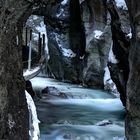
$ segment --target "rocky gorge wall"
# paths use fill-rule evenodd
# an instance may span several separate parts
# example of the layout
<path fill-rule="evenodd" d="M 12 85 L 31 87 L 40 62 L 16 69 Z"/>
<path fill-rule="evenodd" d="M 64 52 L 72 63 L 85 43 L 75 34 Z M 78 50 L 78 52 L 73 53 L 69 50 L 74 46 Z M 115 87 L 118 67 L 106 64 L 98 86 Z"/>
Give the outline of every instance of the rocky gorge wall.
<path fill-rule="evenodd" d="M 124 3 L 118 3 L 117 0 L 113 2 L 112 6 L 105 0 L 80 0 L 82 1 L 77 0 L 75 1 L 66 0 L 56 3 L 51 3 L 44 7 L 39 8 L 34 11 L 33 14 L 44 16 L 44 21 L 46 25 L 48 38 L 48 47 L 50 58 L 48 62 L 49 69 L 56 79 L 76 83 L 80 83 L 88 87 L 100 88 L 104 88 L 108 90 L 117 92 L 116 88 L 112 80 L 117 84 L 118 89 L 121 94 L 121 98 L 125 103 L 126 84 L 128 77 L 129 70 L 128 63 L 128 49 L 130 45 L 129 38 L 130 29 L 128 12 Z M 109 67 L 111 73 L 107 72 Z M 119 63 L 114 63 L 113 59 Z"/>
<path fill-rule="evenodd" d="M 67 81 L 75 83 L 81 83 L 86 86 L 90 87 L 99 88 L 103 88 L 104 84 L 103 81 L 104 73 L 104 69 L 107 65 L 109 51 L 111 46 L 111 32 L 109 23 L 107 19 L 107 14 L 106 5 L 105 1 L 78 1 L 80 0 L 72 1 L 66 0 L 56 4 L 51 4 L 44 8 L 38 9 L 33 13 L 39 15 L 44 15 L 45 18 L 44 21 L 47 27 L 48 43 L 49 52 L 50 58 L 48 63 L 51 70 L 56 79 Z"/>
<path fill-rule="evenodd" d="M 1 65 L 0 72 L 0 77 L 1 81 L 0 88 L 1 89 L 0 96 L 0 139 L 5 140 L 11 139 L 16 140 L 28 140 L 28 119 L 27 106 L 24 93 L 24 82 L 22 74 L 22 70 L 21 51 L 20 47 L 22 43 L 21 28 L 25 21 L 30 15 L 33 9 L 34 14 L 45 16 L 45 21 L 48 33 L 50 58 L 49 63 L 52 72 L 57 79 L 66 80 L 78 83 L 82 83 L 88 86 L 97 87 L 95 88 L 103 87 L 103 74 L 108 62 L 109 67 L 112 79 L 116 84 L 121 96 L 122 101 L 127 110 L 126 127 L 126 135 L 129 140 L 139 140 L 140 136 L 140 131 L 139 95 L 140 93 L 139 88 L 140 84 L 139 80 L 140 72 L 139 68 L 140 60 L 139 62 L 140 29 L 139 25 L 140 17 L 140 4 L 138 0 L 130 0 L 126 1 L 128 8 L 128 12 L 124 5 L 119 5 L 117 10 L 114 1 L 108 1 L 107 6 L 105 1 L 94 1 L 90 0 L 82 1 L 73 1 L 76 5 L 66 0 L 57 2 L 53 0 L 48 2 L 47 0 L 35 1 L 12 0 L 10 1 L 0 1 L 0 28 L 1 26 L 0 35 L 0 61 Z M 129 10 L 132 35 L 132 40 L 130 40 L 130 29 L 128 15 Z M 71 8 L 74 11 L 70 11 Z M 78 13 L 74 12 L 78 10 Z M 19 40 L 17 42 L 17 36 Z"/>

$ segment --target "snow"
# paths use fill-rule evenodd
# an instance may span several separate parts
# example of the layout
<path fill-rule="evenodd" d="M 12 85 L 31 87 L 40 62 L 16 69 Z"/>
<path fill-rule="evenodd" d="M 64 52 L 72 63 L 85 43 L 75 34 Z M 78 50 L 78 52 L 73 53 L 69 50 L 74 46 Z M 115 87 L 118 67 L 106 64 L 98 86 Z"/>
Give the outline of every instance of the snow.
<path fill-rule="evenodd" d="M 63 52 L 63 55 L 67 57 L 75 57 L 76 55 L 71 49 L 61 48 Z"/>
<path fill-rule="evenodd" d="M 116 59 L 112 49 L 112 45 L 113 45 L 112 43 L 109 54 L 109 59 L 108 57 L 109 62 L 114 63 L 112 64 L 117 64 L 118 62 L 118 60 Z"/>
<path fill-rule="evenodd" d="M 60 12 L 56 14 L 56 17 L 59 17 L 63 14 L 64 10 L 65 9 L 60 9 Z"/>
<path fill-rule="evenodd" d="M 38 41 L 39 37 L 39 35 L 37 33 L 33 32 L 32 35 L 33 35 L 33 39 L 36 41 Z"/>
<path fill-rule="evenodd" d="M 39 125 L 40 121 L 38 120 L 37 115 L 36 108 L 33 100 L 29 93 L 26 91 L 25 92 L 26 97 L 27 101 L 28 107 L 29 112 L 31 112 L 32 118 L 32 127 L 30 127 L 34 130 L 30 130 L 29 132 L 30 136 L 31 134 L 32 140 L 40 140 L 40 134 Z"/>
<path fill-rule="evenodd" d="M 66 5 L 68 2 L 68 0 L 64 0 L 60 3 L 63 5 Z"/>
<path fill-rule="evenodd" d="M 105 69 L 104 80 L 104 84 L 105 86 L 108 82 L 110 84 L 114 82 L 111 80 L 110 72 L 108 68 L 109 67 L 105 67 L 104 71 Z"/>
<path fill-rule="evenodd" d="M 118 93 L 117 88 L 115 84 L 112 80 L 110 74 L 109 68 L 107 67 L 105 67 L 104 72 L 105 70 L 104 77 L 104 87 L 106 90 L 110 90 L 116 97 L 119 97 L 119 91 Z"/>
<path fill-rule="evenodd" d="M 33 14 L 33 19 L 36 20 L 38 19 L 38 16 L 34 15 Z"/>
<path fill-rule="evenodd" d="M 40 21 L 40 25 L 36 27 L 36 30 L 41 33 L 41 35 L 45 34 L 45 50 L 48 55 L 48 42 L 47 33 L 46 26 L 43 21 L 41 23 Z"/>
<path fill-rule="evenodd" d="M 95 30 L 94 32 L 94 36 L 96 39 L 100 39 L 100 38 L 103 33 L 103 32 L 99 30 Z"/>
<path fill-rule="evenodd" d="M 128 36 L 130 40 L 132 37 L 132 33 L 131 31 L 128 35 L 127 33 L 127 38 Z"/>
<path fill-rule="evenodd" d="M 58 45 L 62 52 L 63 56 L 70 57 L 71 58 L 76 57 L 76 55 L 71 49 L 67 49 L 61 46 L 63 45 L 61 44 L 57 34 L 55 32 L 55 38 Z"/>
<path fill-rule="evenodd" d="M 123 8 L 124 10 L 128 10 L 127 6 L 126 5 L 125 0 L 115 0 L 117 8 L 118 7 L 119 8 Z"/>
<path fill-rule="evenodd" d="M 40 66 L 39 66 L 35 68 L 30 70 L 27 69 L 23 74 L 24 77 L 31 75 L 39 71 L 40 70 Z"/>
<path fill-rule="evenodd" d="M 79 57 L 81 58 L 79 59 L 83 60 L 85 56 L 85 55 Z"/>
<path fill-rule="evenodd" d="M 79 0 L 80 4 L 81 4 L 86 0 Z"/>
<path fill-rule="evenodd" d="M 95 125 L 99 126 L 103 126 L 108 125 L 113 123 L 109 120 L 104 120 L 99 122 L 98 121 Z"/>

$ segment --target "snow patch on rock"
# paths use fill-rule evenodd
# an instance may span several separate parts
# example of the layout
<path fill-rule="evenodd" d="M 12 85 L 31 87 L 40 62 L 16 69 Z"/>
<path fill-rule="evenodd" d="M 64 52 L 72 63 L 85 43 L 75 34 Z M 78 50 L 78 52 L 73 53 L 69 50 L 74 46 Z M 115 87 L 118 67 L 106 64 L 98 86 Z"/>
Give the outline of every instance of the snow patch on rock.
<path fill-rule="evenodd" d="M 128 10 L 127 6 L 125 2 L 125 0 L 115 0 L 116 4 L 117 7 L 120 8 L 125 9 L 123 10 Z"/>
<path fill-rule="evenodd" d="M 112 43 L 109 53 L 109 59 L 108 57 L 109 62 L 114 63 L 112 64 L 117 64 L 118 62 L 118 61 L 115 56 L 113 52 L 112 47 L 113 44 Z"/>
<path fill-rule="evenodd" d="M 70 57 L 71 58 L 76 57 L 76 53 L 74 53 L 71 49 L 67 49 L 61 46 L 63 45 L 61 44 L 57 34 L 55 32 L 55 38 L 58 45 L 63 55 L 63 56 Z"/>
<path fill-rule="evenodd" d="M 40 140 L 40 134 L 39 125 L 40 121 L 38 120 L 37 115 L 36 108 L 33 100 L 29 93 L 26 91 L 25 90 L 26 100 L 27 98 L 28 109 L 31 114 L 32 121 L 31 119 L 31 121 L 32 125 L 31 123 L 32 126 L 30 130 L 29 131 L 30 137 L 31 135 L 32 140 Z"/>
<path fill-rule="evenodd" d="M 41 33 L 42 36 L 44 33 L 45 37 L 45 50 L 48 55 L 48 40 L 47 35 L 46 26 L 43 21 L 41 23 L 40 21 L 40 26 L 38 26 L 36 27 L 37 31 Z"/>
<path fill-rule="evenodd" d="M 56 14 L 56 17 L 60 17 L 62 15 L 64 11 L 64 9 L 60 9 L 59 13 Z"/>
<path fill-rule="evenodd" d="M 118 93 L 117 88 L 115 84 L 112 80 L 110 75 L 110 71 L 109 71 L 108 67 L 105 67 L 104 72 L 105 70 L 104 77 L 104 89 L 111 92 L 116 96 L 118 97 L 119 95 L 119 91 Z"/>
<path fill-rule="evenodd" d="M 64 0 L 60 3 L 63 5 L 66 5 L 67 4 L 69 0 Z"/>
<path fill-rule="evenodd" d="M 69 57 L 76 57 L 76 55 L 71 49 L 61 48 L 64 56 Z"/>
<path fill-rule="evenodd" d="M 127 36 L 130 40 L 132 37 L 132 33 L 131 31 L 128 35 L 127 33 Z"/>
<path fill-rule="evenodd" d="M 27 69 L 27 70 L 23 72 L 23 75 L 24 77 L 29 76 L 37 72 L 41 69 L 39 65 L 38 67 L 36 67 L 30 70 Z"/>
<path fill-rule="evenodd" d="M 101 121 L 95 124 L 98 126 L 104 126 L 112 124 L 113 123 L 109 120 L 105 120 Z"/>
<path fill-rule="evenodd" d="M 96 39 L 100 39 L 101 35 L 102 37 L 103 32 L 99 30 L 95 30 L 94 32 L 94 36 Z"/>

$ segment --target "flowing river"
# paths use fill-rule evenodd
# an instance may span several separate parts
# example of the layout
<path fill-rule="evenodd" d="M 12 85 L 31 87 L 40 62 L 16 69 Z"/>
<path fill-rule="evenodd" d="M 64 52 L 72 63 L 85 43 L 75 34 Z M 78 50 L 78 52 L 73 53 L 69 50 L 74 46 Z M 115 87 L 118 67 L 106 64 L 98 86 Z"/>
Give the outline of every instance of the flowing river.
<path fill-rule="evenodd" d="M 125 111 L 119 98 L 116 98 L 112 95 L 104 91 L 85 88 L 81 86 L 56 81 L 56 80 L 40 77 L 36 77 L 31 80 L 33 87 L 38 94 L 38 95 L 42 96 L 40 100 L 36 102 L 38 116 L 40 121 L 41 140 L 123 140 L 124 135 L 124 121 Z M 67 99 L 55 96 L 46 96 L 42 95 L 41 90 L 45 88 L 46 86 L 50 86 L 55 87 L 66 95 Z"/>

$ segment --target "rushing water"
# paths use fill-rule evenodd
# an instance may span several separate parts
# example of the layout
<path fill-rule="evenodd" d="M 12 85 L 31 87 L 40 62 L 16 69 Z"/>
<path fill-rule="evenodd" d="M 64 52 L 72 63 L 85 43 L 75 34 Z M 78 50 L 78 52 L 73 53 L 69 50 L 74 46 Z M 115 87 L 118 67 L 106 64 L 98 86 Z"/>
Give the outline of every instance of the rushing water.
<path fill-rule="evenodd" d="M 100 90 L 96 90 L 80 87 L 82 86 L 65 83 L 59 82 L 55 80 L 44 78 L 37 77 L 31 80 L 31 81 L 35 90 L 40 91 L 47 86 L 53 86 L 57 88 L 62 92 L 65 93 L 68 99 L 63 99 L 59 97 L 52 97 L 54 96 L 48 97 L 42 96 L 42 99 L 40 101 L 36 102 L 38 115 L 41 122 L 40 126 L 41 132 L 41 140 L 118 140 L 123 139 L 124 133 L 124 109 L 119 99 L 114 97 L 110 94 Z M 105 123 L 109 123 L 107 126 L 102 124 L 103 119 Z"/>

